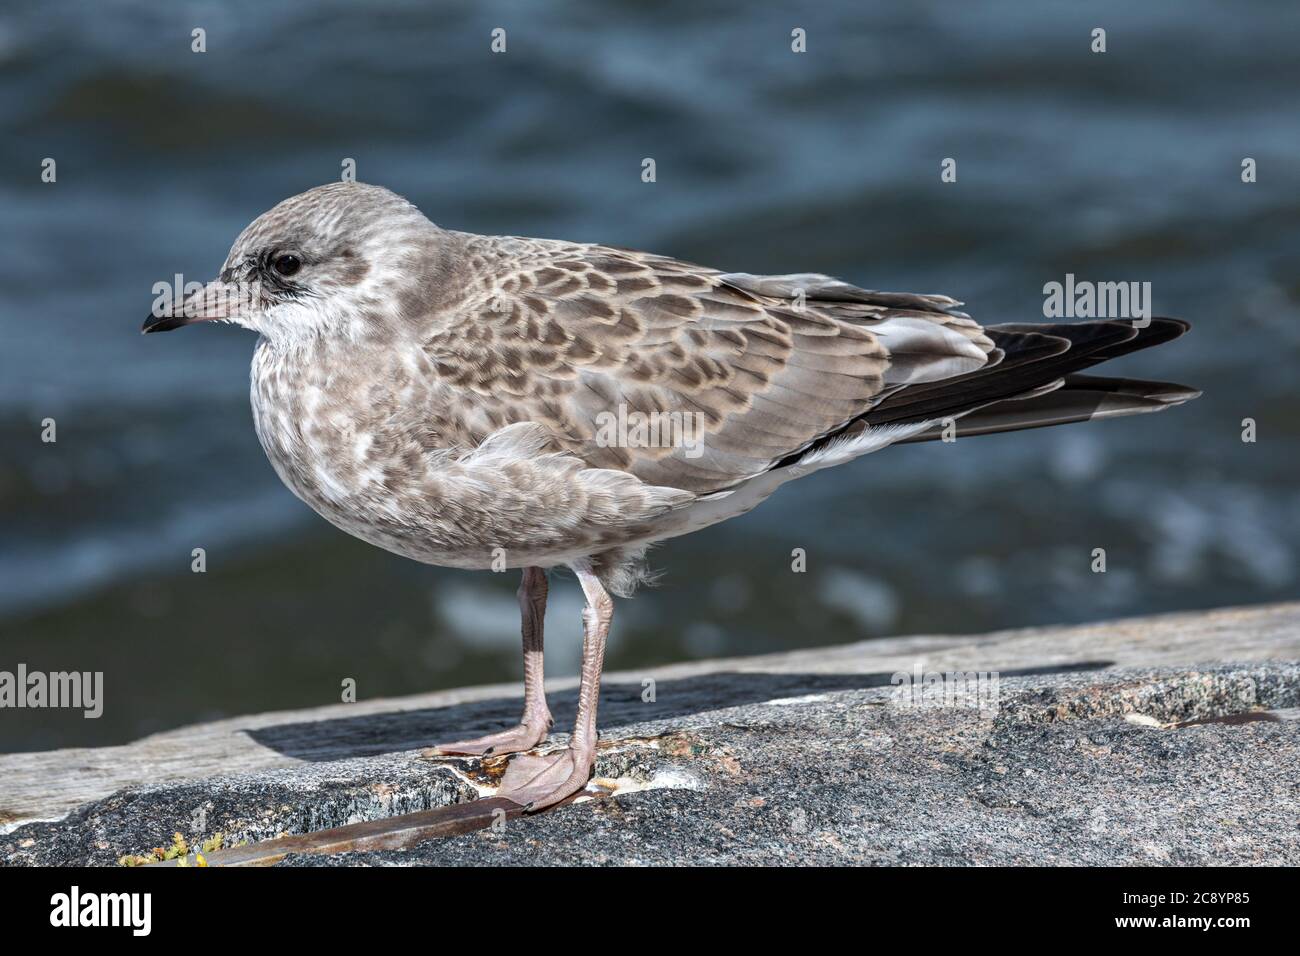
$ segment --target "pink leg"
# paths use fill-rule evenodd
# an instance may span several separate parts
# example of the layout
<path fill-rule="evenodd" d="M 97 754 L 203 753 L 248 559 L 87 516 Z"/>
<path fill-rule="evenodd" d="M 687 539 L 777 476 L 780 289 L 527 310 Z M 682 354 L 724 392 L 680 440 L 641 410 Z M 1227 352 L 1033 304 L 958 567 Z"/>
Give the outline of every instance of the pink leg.
<path fill-rule="evenodd" d="M 596 729 L 600 682 L 608 633 L 612 618 L 613 602 L 586 561 L 572 565 L 583 589 L 587 602 L 583 612 L 584 636 L 577 718 L 568 750 L 542 756 L 523 755 L 512 760 L 503 778 L 498 795 L 509 798 L 533 810 L 539 810 L 558 802 L 584 788 L 591 775 L 594 764 L 597 739 Z"/>
<path fill-rule="evenodd" d="M 524 707 L 520 724 L 510 730 L 474 739 L 436 745 L 434 750 L 441 754 L 462 755 L 505 754 L 529 750 L 545 739 L 553 721 L 545 699 L 543 664 L 543 627 L 548 588 L 545 570 L 535 567 L 524 568 L 518 595 L 521 610 L 524 668 Z"/>

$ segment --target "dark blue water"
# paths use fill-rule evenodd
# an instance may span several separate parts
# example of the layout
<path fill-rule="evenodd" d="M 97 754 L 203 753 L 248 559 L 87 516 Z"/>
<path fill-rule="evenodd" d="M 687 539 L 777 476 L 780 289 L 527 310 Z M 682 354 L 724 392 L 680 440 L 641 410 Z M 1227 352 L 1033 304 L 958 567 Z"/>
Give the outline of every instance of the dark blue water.
<path fill-rule="evenodd" d="M 158 282 L 211 277 L 241 227 L 279 199 L 335 178 L 350 157 L 361 179 L 395 188 L 448 228 L 589 240 L 645 248 L 741 272 L 826 271 L 867 287 L 953 294 L 983 321 L 1041 319 L 1046 281 L 1151 281 L 1156 312 L 1190 318 L 1194 333 L 1168 348 L 1124 360 L 1123 372 L 1202 386 L 1200 401 L 1162 416 L 894 450 L 791 486 L 753 515 L 657 550 L 664 584 L 620 609 L 610 664 L 625 667 L 925 630 L 961 631 L 1280 599 L 1297 594 L 1300 499 L 1296 384 L 1300 355 L 1299 6 L 1268 3 L 811 3 L 791 5 L 424 3 L 7 4 L 0 20 L 0 667 L 104 669 L 108 701 L 100 721 L 10 712 L 0 716 L 0 748 L 17 749 L 119 740 L 200 717 L 334 701 L 345 676 L 367 697 L 511 677 L 517 670 L 513 578 L 425 569 L 373 550 L 326 527 L 279 485 L 253 437 L 246 395 L 251 335 L 223 326 L 142 339 L 137 333 Z M 571 672 L 576 659 L 577 597 L 571 582 L 553 589 L 553 673 Z M 958 159 L 957 183 L 939 181 L 944 157 Z M 1090 52 L 1092 28 L 1106 28 L 1108 52 Z M 207 550 L 208 572 L 190 573 L 193 548 Z M 790 551 L 808 552 L 808 573 L 791 573 Z M 1242 158 L 1257 160 L 1258 182 L 1241 182 Z M 807 30 L 807 53 L 790 52 L 793 28 Z M 206 29 L 207 53 L 190 52 L 193 28 Z M 1107 549 L 1107 573 L 1089 571 L 1096 547 Z M 1257 421 L 1258 442 L 1240 441 L 1243 418 Z M 57 160 L 57 182 L 40 181 L 43 158 Z M 643 158 L 656 159 L 657 182 L 641 182 Z M 57 421 L 57 443 L 39 440 L 45 418 Z M 506 53 L 490 52 L 495 27 L 506 29 Z"/>

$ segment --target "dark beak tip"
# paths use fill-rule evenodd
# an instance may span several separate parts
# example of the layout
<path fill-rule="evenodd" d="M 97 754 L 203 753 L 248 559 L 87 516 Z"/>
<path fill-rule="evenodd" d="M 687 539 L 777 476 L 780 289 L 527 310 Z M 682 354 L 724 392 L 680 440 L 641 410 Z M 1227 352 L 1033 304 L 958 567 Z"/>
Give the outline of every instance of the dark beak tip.
<path fill-rule="evenodd" d="M 177 328 L 186 323 L 184 319 L 173 316 L 158 316 L 151 313 L 144 322 L 141 328 L 141 334 L 147 334 L 166 331 Z"/>

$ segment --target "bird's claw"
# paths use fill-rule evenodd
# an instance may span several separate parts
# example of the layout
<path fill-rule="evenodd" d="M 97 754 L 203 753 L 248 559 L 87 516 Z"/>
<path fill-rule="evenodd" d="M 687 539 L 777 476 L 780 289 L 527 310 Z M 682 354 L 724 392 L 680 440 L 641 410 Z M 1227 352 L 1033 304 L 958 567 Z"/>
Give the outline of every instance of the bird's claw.
<path fill-rule="evenodd" d="M 503 776 L 497 796 L 505 797 L 523 806 L 526 812 L 535 812 L 548 808 L 583 790 L 591 776 L 594 765 L 594 753 L 581 753 L 568 748 L 554 753 L 542 755 L 524 754 L 512 760 Z"/>
<path fill-rule="evenodd" d="M 526 724 L 522 723 L 509 730 L 477 738 L 436 745 L 429 750 L 431 754 L 437 756 L 487 756 L 511 754 L 531 750 L 547 738 L 549 723 L 540 723 Z"/>

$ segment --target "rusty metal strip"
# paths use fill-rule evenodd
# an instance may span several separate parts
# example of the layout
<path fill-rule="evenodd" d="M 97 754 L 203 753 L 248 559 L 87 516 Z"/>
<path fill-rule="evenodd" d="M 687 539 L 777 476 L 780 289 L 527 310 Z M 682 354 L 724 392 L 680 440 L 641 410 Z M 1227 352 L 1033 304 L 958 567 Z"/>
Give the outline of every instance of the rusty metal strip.
<path fill-rule="evenodd" d="M 208 866 L 272 866 L 292 853 L 322 854 L 408 848 L 429 839 L 461 835 L 489 827 L 501 820 L 523 816 L 524 807 L 505 797 L 492 797 L 383 819 L 352 824 L 306 834 L 285 836 L 204 854 Z M 149 865 L 158 866 L 177 866 L 177 859 Z M 561 806 L 571 801 L 572 797 L 556 805 Z"/>

